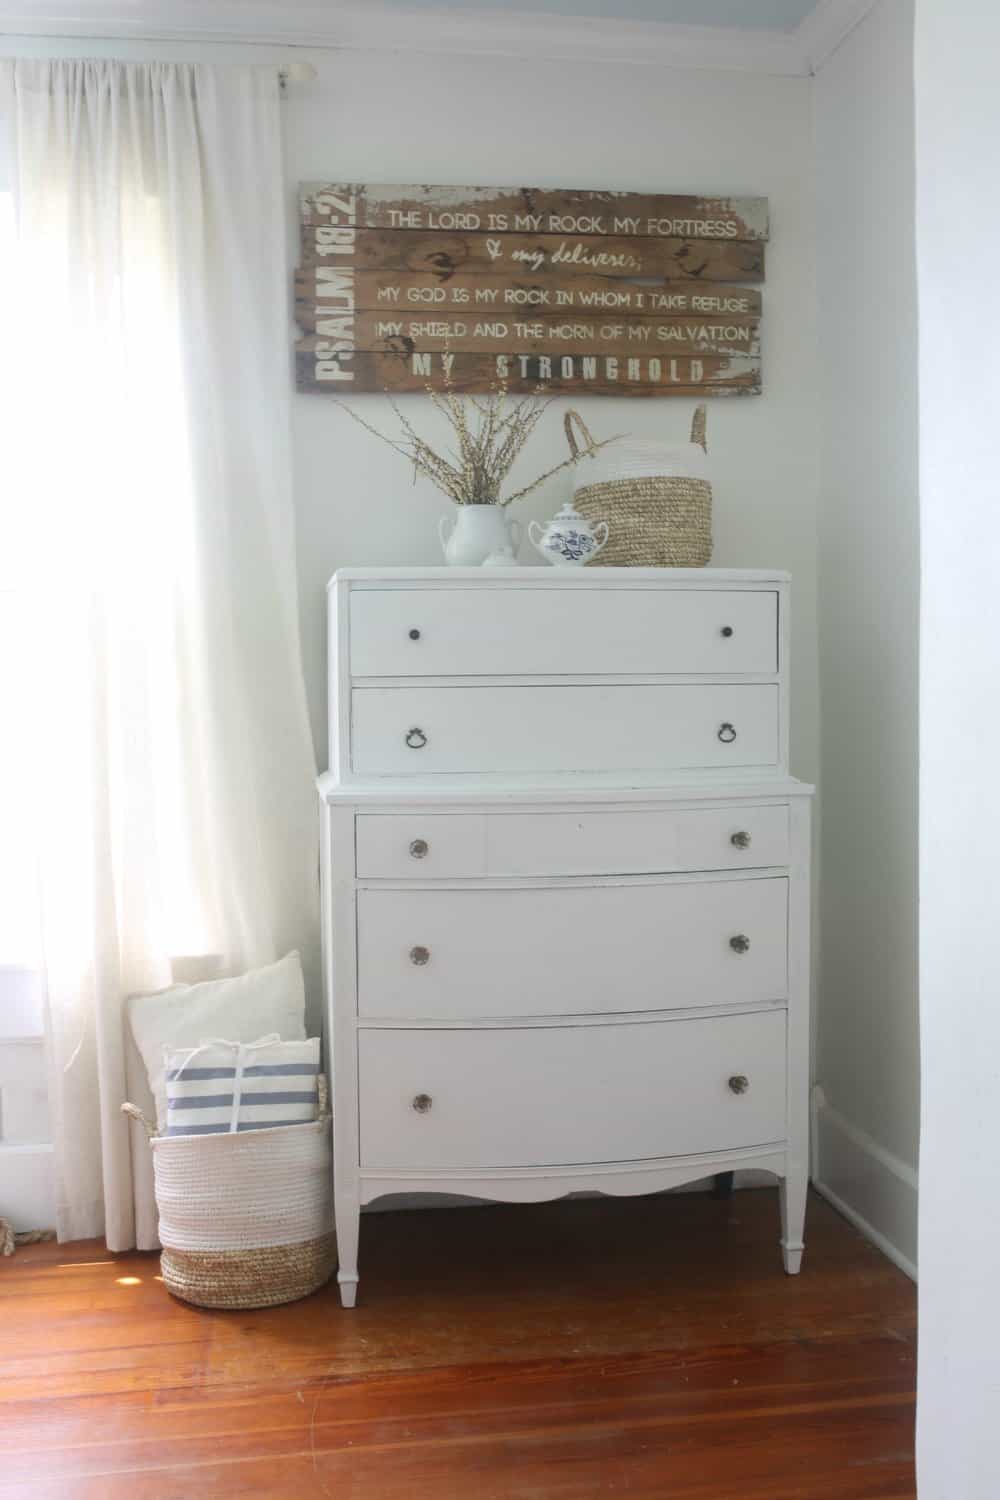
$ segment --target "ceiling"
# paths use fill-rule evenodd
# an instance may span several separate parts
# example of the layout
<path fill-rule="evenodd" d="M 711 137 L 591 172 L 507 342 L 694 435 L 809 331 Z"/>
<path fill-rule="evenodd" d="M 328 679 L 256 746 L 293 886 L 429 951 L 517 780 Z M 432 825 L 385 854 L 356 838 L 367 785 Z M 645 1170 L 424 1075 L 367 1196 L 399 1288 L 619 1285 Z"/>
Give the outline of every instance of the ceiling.
<path fill-rule="evenodd" d="M 673 24 L 726 27 L 739 29 L 793 31 L 817 6 L 820 0 L 387 0 L 390 5 L 409 10 L 446 8 L 484 14 L 508 12 Z"/>
<path fill-rule="evenodd" d="M 814 74 L 870 9 L 876 0 L 0 0 L 0 36 L 239 42 L 277 47 L 519 57 L 604 64 L 633 64 L 744 71 L 773 75 Z"/>

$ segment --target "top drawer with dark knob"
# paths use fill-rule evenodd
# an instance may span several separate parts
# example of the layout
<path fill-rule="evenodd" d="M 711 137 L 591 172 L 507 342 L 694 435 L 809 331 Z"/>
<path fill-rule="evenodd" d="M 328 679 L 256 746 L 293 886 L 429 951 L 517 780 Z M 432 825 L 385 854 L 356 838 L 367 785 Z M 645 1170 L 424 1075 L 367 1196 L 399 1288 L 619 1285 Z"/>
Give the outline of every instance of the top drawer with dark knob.
<path fill-rule="evenodd" d="M 772 675 L 777 672 L 778 594 L 769 590 L 618 587 L 603 589 L 533 588 L 360 589 L 352 591 L 350 606 L 350 664 L 353 677 L 618 674 L 741 674 Z"/>

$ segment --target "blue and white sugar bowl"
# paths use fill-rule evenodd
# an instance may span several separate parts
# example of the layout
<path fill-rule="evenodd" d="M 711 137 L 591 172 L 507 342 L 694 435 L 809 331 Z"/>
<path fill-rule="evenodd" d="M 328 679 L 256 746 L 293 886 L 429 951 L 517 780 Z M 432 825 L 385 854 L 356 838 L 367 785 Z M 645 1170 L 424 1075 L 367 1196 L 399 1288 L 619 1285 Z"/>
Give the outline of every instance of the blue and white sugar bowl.
<path fill-rule="evenodd" d="M 599 521 L 593 527 L 574 508 L 571 501 L 567 501 L 544 530 L 537 521 L 530 521 L 528 529 L 529 538 L 536 549 L 549 563 L 559 567 L 573 567 L 585 565 L 601 551 L 608 539 L 608 526 L 606 521 Z"/>

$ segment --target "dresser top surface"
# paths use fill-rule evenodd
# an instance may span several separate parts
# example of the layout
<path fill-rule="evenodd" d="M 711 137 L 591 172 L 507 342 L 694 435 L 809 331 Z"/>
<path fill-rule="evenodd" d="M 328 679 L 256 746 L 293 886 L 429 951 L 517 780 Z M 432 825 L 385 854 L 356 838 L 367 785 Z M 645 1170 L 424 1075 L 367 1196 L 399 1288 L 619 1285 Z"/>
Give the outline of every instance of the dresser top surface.
<path fill-rule="evenodd" d="M 659 803 L 810 798 L 816 790 L 812 785 L 780 772 L 762 775 L 758 770 L 715 778 L 700 771 L 682 771 L 670 773 L 573 773 L 546 775 L 478 774 L 418 777 L 374 777 L 342 782 L 329 770 L 318 777 L 317 787 L 321 801 L 400 805 L 432 803 L 499 807 L 578 804 L 615 805 L 623 804 L 654 805 Z"/>
<path fill-rule="evenodd" d="M 744 585 L 776 585 L 789 583 L 790 575 L 782 570 L 606 567 L 598 568 L 555 568 L 542 565 L 524 565 L 511 567 L 353 567 L 338 569 L 329 582 L 328 588 L 341 583 L 364 586 L 383 584 L 437 584 L 495 586 L 514 584 L 520 587 L 597 587 L 614 585 L 647 586 L 724 587 Z"/>

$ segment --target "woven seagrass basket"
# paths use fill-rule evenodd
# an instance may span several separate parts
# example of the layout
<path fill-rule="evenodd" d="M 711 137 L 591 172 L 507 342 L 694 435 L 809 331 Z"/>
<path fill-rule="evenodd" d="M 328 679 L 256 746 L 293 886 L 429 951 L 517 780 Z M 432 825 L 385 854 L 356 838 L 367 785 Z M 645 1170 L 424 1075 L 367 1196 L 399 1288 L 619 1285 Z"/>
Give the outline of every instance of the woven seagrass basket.
<path fill-rule="evenodd" d="M 659 442 L 633 440 L 625 445 L 616 445 L 577 465 L 573 502 L 576 509 L 593 527 L 600 519 L 608 522 L 608 542 L 589 566 L 705 567 L 712 555 L 712 488 L 706 473 L 706 407 L 700 404 L 693 415 L 690 443 L 671 445 Z M 573 431 L 574 420 L 590 443 L 590 435 L 578 413 L 570 410 L 564 418 L 567 439 L 574 457 L 580 452 Z"/>
<path fill-rule="evenodd" d="M 128 1103 L 121 1108 L 144 1126 L 152 1148 L 161 1245 L 161 1272 L 167 1289 L 182 1300 L 207 1308 L 251 1309 L 270 1306 L 302 1298 L 325 1284 L 337 1266 L 332 1214 L 331 1121 L 326 1105 L 325 1080 L 321 1079 L 320 1116 L 316 1121 L 236 1133 L 159 1136 L 138 1108 Z"/>

